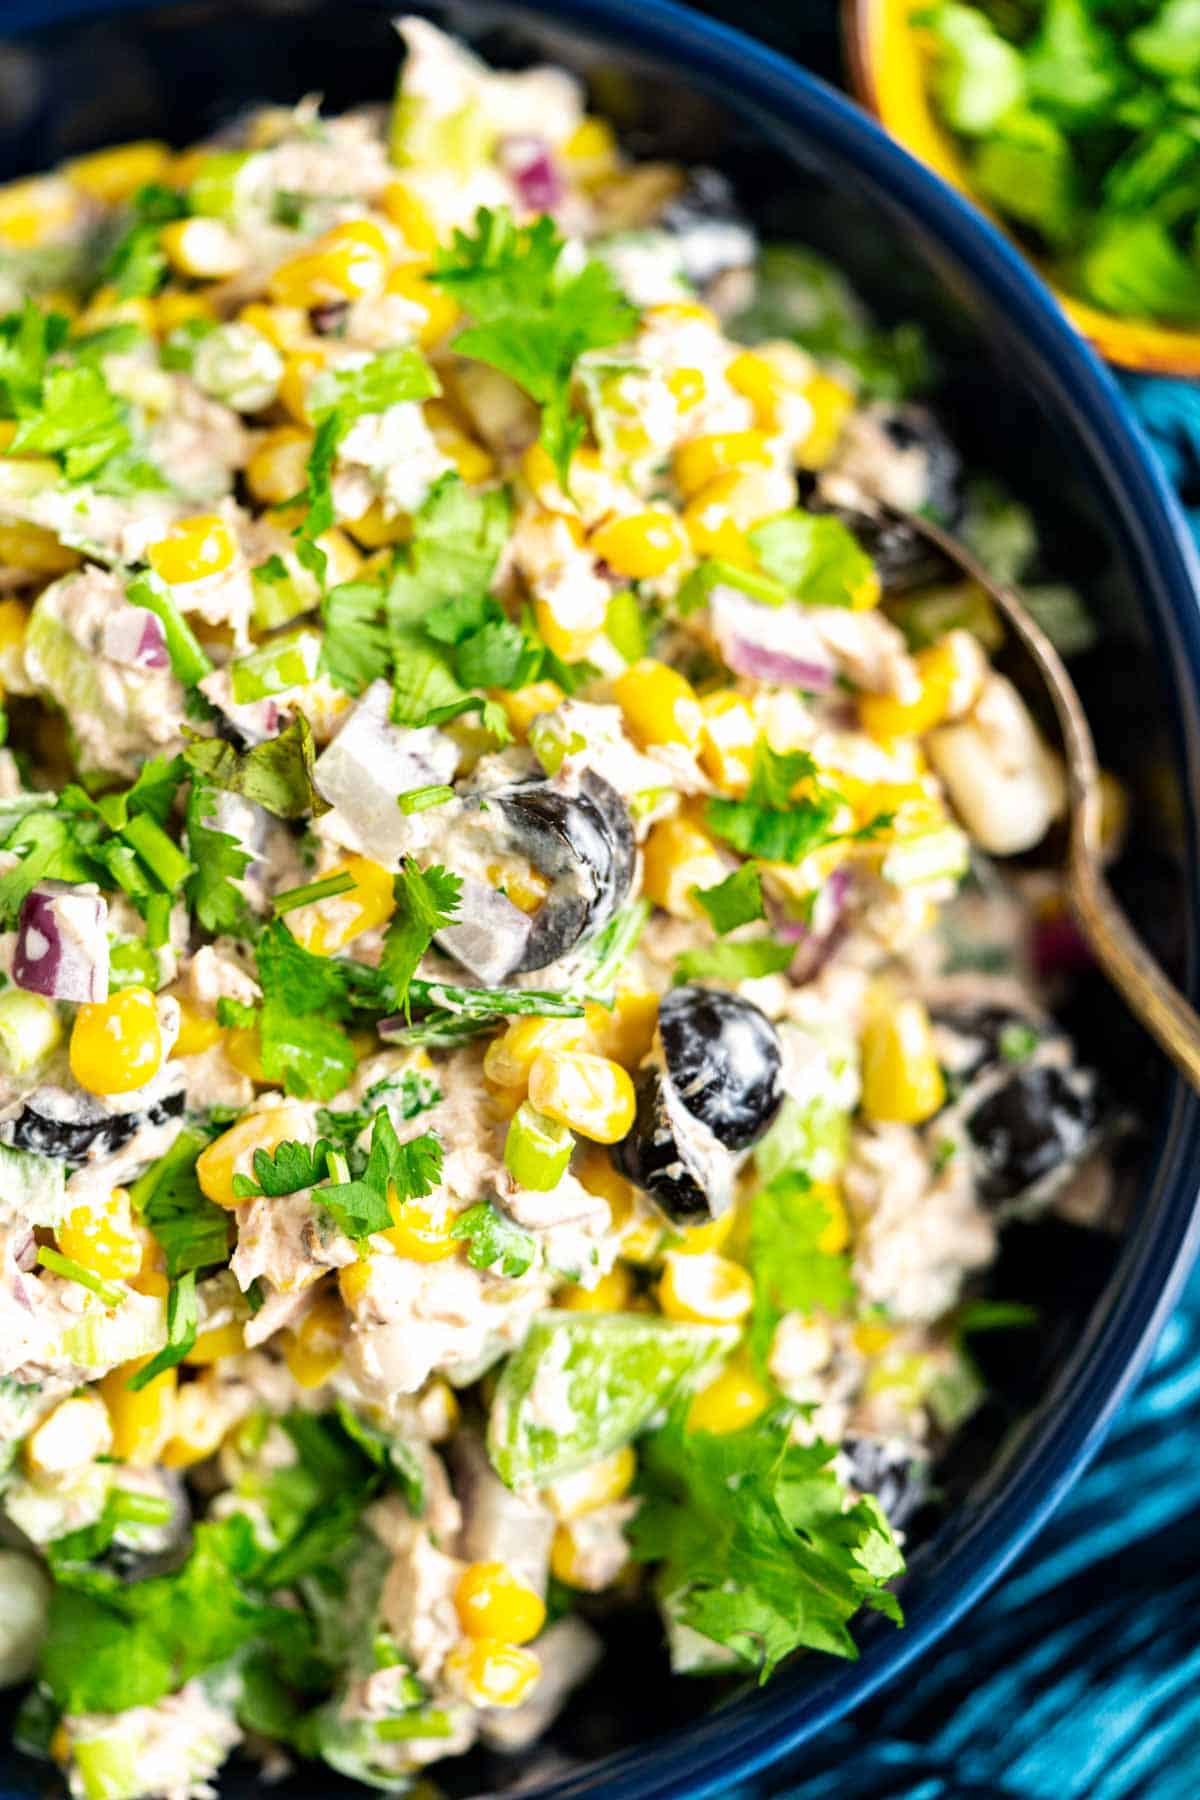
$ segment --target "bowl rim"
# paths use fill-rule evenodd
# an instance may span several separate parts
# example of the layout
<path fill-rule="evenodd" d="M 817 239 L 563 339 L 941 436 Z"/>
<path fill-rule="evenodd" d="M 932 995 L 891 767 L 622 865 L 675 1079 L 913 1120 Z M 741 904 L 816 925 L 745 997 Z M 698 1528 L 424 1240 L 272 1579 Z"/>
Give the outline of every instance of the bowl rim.
<path fill-rule="evenodd" d="M 1025 346 L 1029 368 L 1048 404 L 1065 417 L 1113 503 L 1118 535 L 1138 581 L 1165 684 L 1180 772 L 1200 771 L 1200 559 L 1176 496 L 1109 372 L 1061 312 L 1050 291 L 1006 238 L 848 99 L 780 53 L 669 0 L 468 0 L 462 11 L 563 22 L 604 42 L 649 53 L 739 111 L 755 110 L 779 128 L 797 130 L 869 182 L 880 202 L 919 231 Z M 993 1492 L 968 1513 L 969 1523 L 944 1560 L 906 1588 L 906 1629 L 868 1620 L 859 1662 L 833 1665 L 798 1693 L 784 1671 L 766 1688 L 655 1739 L 524 1790 L 535 1800 L 699 1800 L 766 1768 L 860 1705 L 940 1639 L 991 1586 L 1035 1536 L 1096 1454 L 1125 1395 L 1144 1367 L 1200 1246 L 1200 1209 L 1196 1205 L 1200 1151 L 1200 1100 L 1171 1075 L 1164 1096 L 1139 1218 L 1123 1243 L 1109 1301 L 1089 1324 L 1065 1388 Z M 178 0 L 11 0 L 0 23 L 0 39 L 92 17 L 164 7 Z M 1187 991 L 1196 998 L 1200 951 L 1199 773 L 1183 793 L 1187 824 Z"/>

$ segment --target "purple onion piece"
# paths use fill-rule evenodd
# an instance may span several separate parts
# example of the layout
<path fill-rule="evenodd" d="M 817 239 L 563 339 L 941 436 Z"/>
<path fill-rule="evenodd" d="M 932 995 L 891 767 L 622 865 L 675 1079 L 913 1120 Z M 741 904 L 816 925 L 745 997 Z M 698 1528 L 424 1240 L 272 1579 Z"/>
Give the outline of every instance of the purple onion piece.
<path fill-rule="evenodd" d="M 734 588 L 718 583 L 709 597 L 711 624 L 723 658 L 734 673 L 784 686 L 794 686 L 816 694 L 828 694 L 835 686 L 835 666 L 810 621 L 796 605 L 774 607 L 760 604 Z"/>
<path fill-rule="evenodd" d="M 62 882 L 41 882 L 26 896 L 21 908 L 11 974 L 16 986 L 46 998 L 84 1003 L 102 1001 L 108 998 L 109 962 L 106 901 L 99 895 L 85 892 Z"/>
<path fill-rule="evenodd" d="M 788 970 L 789 978 L 799 986 L 811 980 L 820 972 L 844 937 L 847 929 L 845 910 L 853 880 L 850 870 L 843 867 L 834 870 L 823 885 L 812 909 L 812 924 L 786 918 L 774 924 L 775 933 L 782 941 L 796 945 L 796 953 Z"/>
<path fill-rule="evenodd" d="M 815 693 L 826 693 L 832 690 L 834 683 L 834 672 L 831 666 L 800 659 L 739 638 L 728 640 L 723 649 L 724 659 L 732 672 L 782 686 L 793 686 Z"/>
<path fill-rule="evenodd" d="M 564 185 L 546 139 L 534 134 L 518 134 L 505 137 L 500 144 L 500 160 L 515 185 L 522 205 L 531 212 L 550 212 L 560 205 L 564 196 Z"/>
<path fill-rule="evenodd" d="M 163 625 L 155 615 L 140 607 L 121 605 L 105 619 L 102 637 L 103 654 L 110 660 L 129 667 L 158 670 L 168 668 L 170 664 Z"/>

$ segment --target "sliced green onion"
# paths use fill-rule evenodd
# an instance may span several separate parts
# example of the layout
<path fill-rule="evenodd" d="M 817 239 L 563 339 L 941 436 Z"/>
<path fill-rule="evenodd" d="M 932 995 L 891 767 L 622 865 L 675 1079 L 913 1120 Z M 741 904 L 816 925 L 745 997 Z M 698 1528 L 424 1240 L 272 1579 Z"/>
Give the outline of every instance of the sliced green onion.
<path fill-rule="evenodd" d="M 433 784 L 413 789 L 399 795 L 397 803 L 401 811 L 406 815 L 417 814 L 443 804 L 454 797 L 454 788 L 445 784 Z"/>
<path fill-rule="evenodd" d="M 477 1018 L 505 1015 L 536 1015 L 550 1017 L 582 1017 L 584 1009 L 583 1001 L 556 990 L 467 988 L 436 982 L 414 979 L 409 986 L 409 997 L 414 1007 L 446 1010 Z"/>
<path fill-rule="evenodd" d="M 148 943 L 138 938 L 129 938 L 118 941 L 111 946 L 109 964 L 109 990 L 117 990 L 132 986 L 143 986 L 155 992 L 160 980 L 160 970 L 158 957 Z M 170 896 L 152 896 L 147 905 L 147 912 L 159 899 L 166 901 L 169 919 Z"/>
<path fill-rule="evenodd" d="M 527 1100 L 519 1106 L 509 1123 L 504 1150 L 505 1166 L 518 1184 L 524 1188 L 545 1191 L 556 1187 L 568 1165 L 574 1145 L 573 1135 L 568 1129 L 538 1111 Z"/>
<path fill-rule="evenodd" d="M 449 1714 L 442 1710 L 427 1710 L 381 1719 L 374 1726 L 374 1734 L 380 1742 L 404 1741 L 422 1738 L 443 1738 L 452 1735 L 452 1722 Z"/>
<path fill-rule="evenodd" d="M 355 888 L 357 884 L 349 872 L 344 871 L 285 891 L 274 897 L 273 910 L 276 918 L 307 904 L 339 895 Z"/>
<path fill-rule="evenodd" d="M 647 645 L 645 626 L 636 596 L 631 589 L 622 589 L 613 594 L 607 605 L 605 620 L 605 632 L 613 646 L 627 662 L 634 663 L 646 655 Z"/>
<path fill-rule="evenodd" d="M 227 218 L 236 211 L 238 180 L 252 153 L 245 151 L 215 151 L 206 155 L 188 186 L 187 197 L 192 212 L 203 216 Z"/>
<path fill-rule="evenodd" d="M 63 1033 L 62 1021 L 54 1002 L 13 986 L 0 995 L 0 1067 L 13 1074 L 25 1074 L 47 1058 L 61 1041 Z"/>
<path fill-rule="evenodd" d="M 139 813 L 130 819 L 121 832 L 121 836 L 131 845 L 169 894 L 179 891 L 187 877 L 193 872 L 194 866 L 159 824 L 147 813 Z"/>
<path fill-rule="evenodd" d="M 160 1525 L 168 1522 L 172 1515 L 171 1505 L 165 1497 L 149 1493 L 143 1493 L 116 1486 L 109 1493 L 108 1506 L 114 1519 L 122 1524 Z"/>
<path fill-rule="evenodd" d="M 150 570 L 133 578 L 126 590 L 126 597 L 130 603 L 151 611 L 163 624 L 166 647 L 174 674 L 185 687 L 191 687 L 212 671 L 213 665 L 201 647 L 165 583 Z"/>
<path fill-rule="evenodd" d="M 321 645 L 318 634 L 310 630 L 299 630 L 269 641 L 232 663 L 230 669 L 233 701 L 238 704 L 252 703 L 309 683 L 316 677 Z"/>
<path fill-rule="evenodd" d="M 161 893 L 148 896 L 145 909 L 146 937 L 147 946 L 154 951 L 168 944 L 170 930 L 171 894 Z M 157 987 L 157 976 L 153 986 Z"/>
<path fill-rule="evenodd" d="M 126 1292 L 124 1288 L 108 1282 L 73 1259 L 48 1246 L 39 1246 L 37 1254 L 38 1263 L 51 1271 L 82 1286 L 95 1294 L 109 1307 L 117 1307 L 125 1297 Z"/>

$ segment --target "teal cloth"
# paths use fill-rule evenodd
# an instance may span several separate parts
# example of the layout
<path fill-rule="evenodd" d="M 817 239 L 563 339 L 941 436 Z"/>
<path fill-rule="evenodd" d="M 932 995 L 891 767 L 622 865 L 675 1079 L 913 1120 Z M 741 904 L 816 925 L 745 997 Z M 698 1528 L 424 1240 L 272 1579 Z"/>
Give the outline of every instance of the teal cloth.
<path fill-rule="evenodd" d="M 987 1599 L 890 1692 L 766 1778 L 765 1789 L 776 1800 L 1200 1800 L 1200 1269 L 1162 1336 L 1150 1369 L 1120 1414 L 1102 1454 L 1033 1546 Z M 1131 375 L 1122 381 L 1127 397 L 1182 498 L 1200 544 L 1200 385 Z"/>

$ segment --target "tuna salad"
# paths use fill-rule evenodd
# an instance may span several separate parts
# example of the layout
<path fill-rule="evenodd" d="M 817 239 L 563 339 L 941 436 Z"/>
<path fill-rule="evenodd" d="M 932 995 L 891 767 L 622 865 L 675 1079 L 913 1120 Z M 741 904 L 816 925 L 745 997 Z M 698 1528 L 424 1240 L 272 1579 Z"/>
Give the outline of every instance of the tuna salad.
<path fill-rule="evenodd" d="M 1102 1099 L 1034 979 L 1034 933 L 1063 912 L 1057 881 L 1029 858 L 1063 809 L 1063 769 L 993 655 L 1001 634 L 984 595 L 930 565 L 923 541 L 871 514 L 879 496 L 952 524 L 1013 574 L 1036 553 L 1028 516 L 964 464 L 919 391 L 926 357 L 912 327 L 877 327 L 834 269 L 804 249 L 763 250 L 720 173 L 632 160 L 563 70 L 498 71 L 415 17 L 391 108 L 261 110 L 198 146 L 128 142 L 0 190 L 0 1671 L 24 1689 L 15 1736 L 82 1800 L 203 1800 L 234 1753 L 273 1779 L 305 1757 L 391 1793 L 478 1744 L 500 1756 L 532 1746 L 591 1675 L 619 1609 L 644 1608 L 676 1672 L 763 1677 L 796 1652 L 854 1656 L 857 1614 L 901 1620 L 903 1562 L 942 1452 L 985 1395 L 967 1326 L 1008 1221 L 1103 1189 Z"/>

